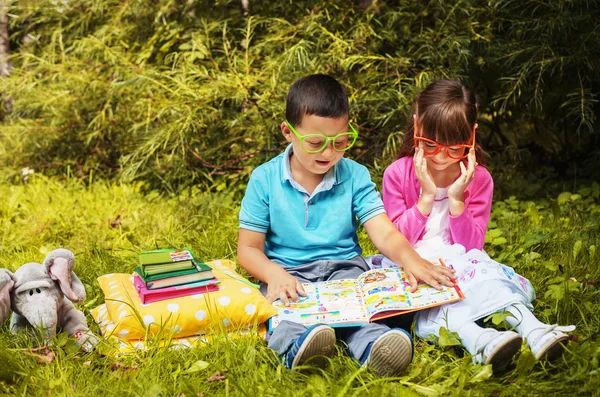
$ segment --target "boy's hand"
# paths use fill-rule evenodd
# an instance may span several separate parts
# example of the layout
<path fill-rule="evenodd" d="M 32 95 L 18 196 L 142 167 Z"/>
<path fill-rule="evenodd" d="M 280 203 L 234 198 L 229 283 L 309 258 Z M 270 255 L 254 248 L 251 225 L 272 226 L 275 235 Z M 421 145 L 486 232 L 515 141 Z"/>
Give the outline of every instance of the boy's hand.
<path fill-rule="evenodd" d="M 290 306 L 290 301 L 296 302 L 300 301 L 298 295 L 305 296 L 307 295 L 303 288 L 301 283 L 294 277 L 283 271 L 267 281 L 267 290 L 266 299 L 270 302 L 280 299 L 285 306 Z"/>
<path fill-rule="evenodd" d="M 415 292 L 417 290 L 418 282 L 422 281 L 439 290 L 442 288 L 441 283 L 448 287 L 453 287 L 456 278 L 454 274 L 454 269 L 444 266 L 435 266 L 430 262 L 420 257 L 419 259 L 411 263 L 410 267 L 404 266 L 403 267 L 409 282 L 411 292 Z"/>

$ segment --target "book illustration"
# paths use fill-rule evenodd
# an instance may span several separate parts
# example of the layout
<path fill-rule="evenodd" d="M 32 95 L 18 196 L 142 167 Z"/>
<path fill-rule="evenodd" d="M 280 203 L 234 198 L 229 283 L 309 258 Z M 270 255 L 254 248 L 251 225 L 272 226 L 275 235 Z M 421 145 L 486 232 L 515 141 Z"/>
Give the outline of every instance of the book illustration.
<path fill-rule="evenodd" d="M 406 275 L 401 268 L 385 268 L 368 271 L 362 274 L 356 279 L 347 279 L 321 282 L 310 284 L 303 284 L 307 296 L 301 298 L 299 302 L 292 302 L 288 308 L 279 301 L 272 303 L 278 310 L 278 314 L 270 320 L 270 330 L 274 329 L 281 321 L 286 320 L 300 323 L 307 326 L 319 323 L 326 323 L 333 327 L 363 325 L 373 320 L 393 316 L 461 300 L 464 296 L 458 287 L 443 287 L 440 291 L 426 284 L 420 284 L 415 292 L 411 292 L 409 283 Z"/>
<path fill-rule="evenodd" d="M 174 263 L 184 261 L 191 261 L 194 259 L 193 255 L 193 251 L 189 249 L 161 249 L 163 250 L 145 251 L 138 255 L 139 262 L 141 266 L 150 265 L 154 265 L 170 263 Z"/>
<path fill-rule="evenodd" d="M 286 307 L 279 301 L 273 302 L 280 312 L 277 317 L 273 318 L 273 329 L 282 320 L 287 320 L 301 323 L 307 325 L 311 325 L 320 323 L 335 324 L 340 324 L 354 321 L 358 324 L 362 323 L 366 317 L 366 313 L 361 294 L 358 292 L 356 280 L 338 280 L 312 284 L 303 284 L 307 297 L 300 297 L 300 301 L 293 303 L 290 307 Z"/>
<path fill-rule="evenodd" d="M 189 250 L 181 250 L 179 251 L 170 252 L 169 254 L 173 262 L 176 262 L 186 260 L 193 260 L 193 257 Z"/>

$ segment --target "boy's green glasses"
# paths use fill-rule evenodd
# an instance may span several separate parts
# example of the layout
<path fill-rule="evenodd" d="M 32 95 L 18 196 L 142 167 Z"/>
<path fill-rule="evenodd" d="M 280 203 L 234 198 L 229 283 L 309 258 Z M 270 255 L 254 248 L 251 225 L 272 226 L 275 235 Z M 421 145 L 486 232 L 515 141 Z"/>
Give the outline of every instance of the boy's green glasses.
<path fill-rule="evenodd" d="M 290 129 L 300 140 L 304 151 L 308 153 L 318 153 L 324 151 L 330 141 L 332 141 L 332 146 L 335 151 L 340 152 L 346 151 L 352 147 L 356 141 L 358 133 L 350 123 L 348 125 L 351 131 L 345 132 L 331 137 L 321 134 L 314 134 L 300 135 L 291 124 L 285 119 L 287 125 Z"/>

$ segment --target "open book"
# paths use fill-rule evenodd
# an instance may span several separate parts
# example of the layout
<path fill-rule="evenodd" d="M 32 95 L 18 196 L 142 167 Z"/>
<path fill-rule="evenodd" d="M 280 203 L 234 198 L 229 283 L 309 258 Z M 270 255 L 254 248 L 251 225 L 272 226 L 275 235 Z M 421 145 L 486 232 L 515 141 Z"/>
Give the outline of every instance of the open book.
<path fill-rule="evenodd" d="M 320 323 L 328 324 L 333 327 L 357 326 L 366 324 L 372 321 L 461 300 L 465 297 L 458 286 L 450 287 L 443 286 L 441 291 L 426 284 L 420 284 L 416 292 L 410 292 L 410 287 L 406 276 L 402 269 L 385 268 L 381 269 L 370 270 L 362 274 L 356 279 L 349 279 L 303 284 L 307 296 L 287 307 L 279 300 L 272 304 L 278 309 L 278 314 L 269 320 L 269 330 L 276 328 L 282 320 L 287 320 L 307 326 Z M 437 265 L 445 265 L 440 259 Z"/>

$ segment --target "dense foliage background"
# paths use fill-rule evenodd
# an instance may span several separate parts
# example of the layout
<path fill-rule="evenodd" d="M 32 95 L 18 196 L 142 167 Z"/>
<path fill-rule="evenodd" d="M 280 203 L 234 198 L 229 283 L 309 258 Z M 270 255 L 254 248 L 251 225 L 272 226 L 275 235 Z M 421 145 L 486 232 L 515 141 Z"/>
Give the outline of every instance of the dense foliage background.
<path fill-rule="evenodd" d="M 85 177 L 97 176 L 145 181 L 148 187 L 176 191 L 197 183 L 207 189 L 242 191 L 252 168 L 281 151 L 284 146 L 278 127 L 283 117 L 285 97 L 289 84 L 303 75 L 320 72 L 335 76 L 345 85 L 351 101 L 353 121 L 360 126 L 360 144 L 351 155 L 373 168 L 375 179 L 395 155 L 415 92 L 437 77 L 460 78 L 475 89 L 480 103 L 479 139 L 491 155 L 496 181 L 508 193 L 535 194 L 557 175 L 579 183 L 582 177 L 599 179 L 598 94 L 600 87 L 600 2 L 561 0 L 514 1 L 461 0 L 343 1 L 249 1 L 246 10 L 240 1 L 174 0 L 2 0 L 8 5 L 12 70 L 10 76 L 0 80 L 3 109 L 0 115 L 0 166 L 11 168 L 12 178 L 31 171 Z"/>

